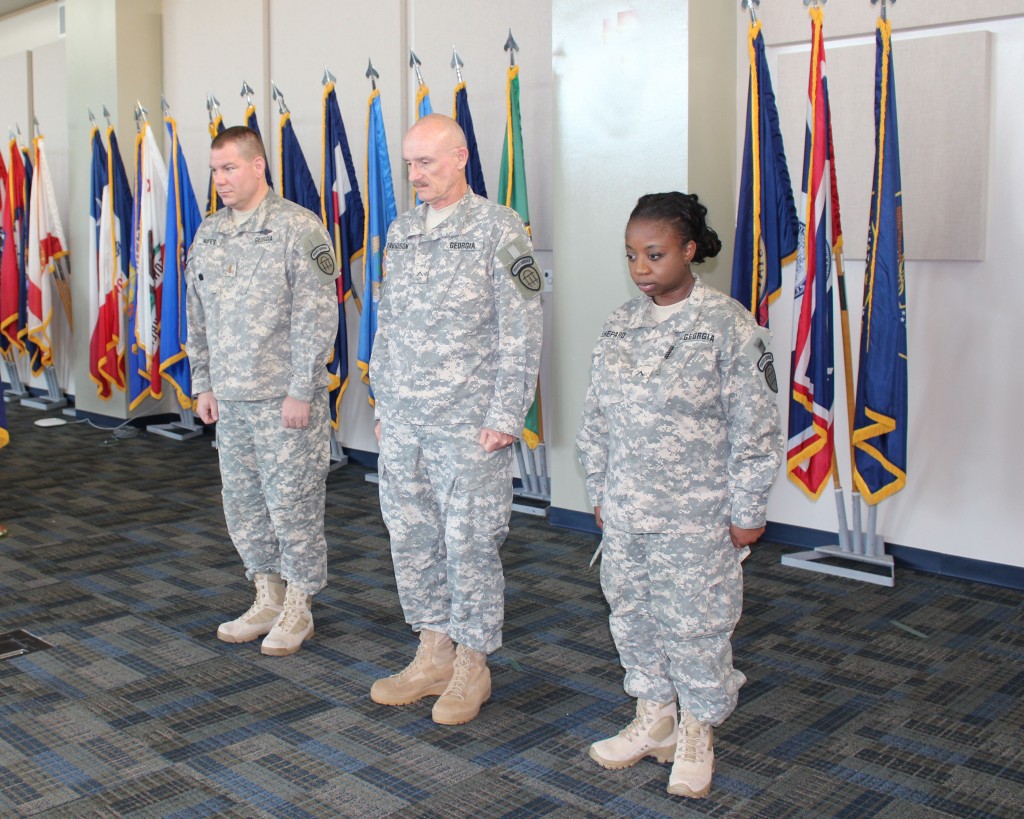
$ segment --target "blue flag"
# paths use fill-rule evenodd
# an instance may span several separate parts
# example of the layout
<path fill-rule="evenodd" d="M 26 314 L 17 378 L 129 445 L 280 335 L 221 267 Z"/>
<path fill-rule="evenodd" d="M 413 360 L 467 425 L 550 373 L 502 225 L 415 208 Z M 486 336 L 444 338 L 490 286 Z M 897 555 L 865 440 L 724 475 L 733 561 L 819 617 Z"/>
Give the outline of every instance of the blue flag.
<path fill-rule="evenodd" d="M 417 88 L 416 105 L 416 121 L 433 112 L 430 96 L 429 88 L 424 82 L 420 82 Z M 418 205 L 422 203 L 416 191 L 414 189 L 413 194 L 414 205 Z"/>
<path fill-rule="evenodd" d="M 429 87 L 424 83 L 419 83 L 417 90 L 416 105 L 417 109 L 416 114 L 417 121 L 424 116 L 432 113 L 432 106 L 429 94 Z"/>
<path fill-rule="evenodd" d="M 869 504 L 875 504 L 905 488 L 907 467 L 907 422 L 908 364 L 901 183 L 895 81 L 891 50 L 891 26 L 887 20 L 879 19 L 876 32 L 875 165 L 870 214 L 858 378 L 853 436 L 855 485 Z"/>
<path fill-rule="evenodd" d="M 209 215 L 217 211 L 221 207 L 211 171 L 209 175 L 207 203 L 205 214 Z M 217 114 L 208 125 L 211 141 L 225 129 L 222 116 L 218 110 Z"/>
<path fill-rule="evenodd" d="M 469 154 L 465 170 L 467 182 L 474 193 L 486 199 L 487 195 L 472 118 L 469 106 L 465 82 L 459 82 L 455 89 L 453 117 L 461 127 L 466 137 Z"/>
<path fill-rule="evenodd" d="M 767 327 L 769 323 L 769 304 L 778 297 L 781 287 L 781 267 L 794 259 L 798 249 L 799 225 L 765 50 L 760 21 L 750 25 L 748 40 L 749 66 L 748 102 L 733 263 L 731 295 L 753 314 L 759 325 Z"/>
<path fill-rule="evenodd" d="M 281 115 L 279 130 L 279 138 L 281 185 L 281 195 L 286 199 L 301 205 L 317 215 L 321 212 L 320 198 L 307 163 L 291 122 L 291 116 L 288 111 Z"/>
<path fill-rule="evenodd" d="M 246 125 L 258 135 L 262 138 L 255 107 L 254 105 L 249 104 L 245 113 Z M 265 166 L 265 175 L 268 186 L 273 188 L 272 177 L 269 160 Z"/>
<path fill-rule="evenodd" d="M 336 280 L 339 326 L 328 367 L 329 393 L 332 428 L 338 429 L 341 400 L 349 382 L 349 361 L 346 304 L 351 297 L 360 306 L 352 287 L 352 266 L 363 254 L 365 213 L 352 158 L 333 83 L 328 83 L 324 87 L 322 113 L 322 143 L 323 147 L 320 209 L 321 217 L 334 245 L 335 255 L 342 275 Z"/>
<path fill-rule="evenodd" d="M 369 384 L 369 366 L 377 323 L 377 316 L 383 273 L 383 259 L 388 229 L 397 215 L 387 143 L 378 90 L 374 90 L 369 97 L 367 137 L 367 224 L 364 242 L 364 285 L 357 360 L 364 383 Z M 372 388 L 368 399 L 374 404 Z"/>
<path fill-rule="evenodd" d="M 170 142 L 165 240 L 164 283 L 162 292 L 160 346 L 160 374 L 174 388 L 180 407 L 187 409 L 192 408 L 190 368 L 186 350 L 187 338 L 185 263 L 187 253 L 202 219 L 179 141 L 176 122 L 171 117 L 165 117 Z"/>

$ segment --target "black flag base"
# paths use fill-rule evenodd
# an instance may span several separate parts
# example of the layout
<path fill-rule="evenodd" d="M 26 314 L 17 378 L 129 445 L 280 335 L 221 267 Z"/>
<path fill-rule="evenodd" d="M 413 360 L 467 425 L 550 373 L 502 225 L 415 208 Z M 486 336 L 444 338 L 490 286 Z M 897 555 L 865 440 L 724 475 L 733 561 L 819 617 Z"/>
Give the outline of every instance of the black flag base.
<path fill-rule="evenodd" d="M 44 374 L 47 385 L 47 395 L 39 396 L 27 395 L 20 400 L 21 405 L 30 408 L 44 410 L 51 410 L 66 407 L 68 402 L 58 382 L 56 373 L 53 366 L 45 367 Z"/>

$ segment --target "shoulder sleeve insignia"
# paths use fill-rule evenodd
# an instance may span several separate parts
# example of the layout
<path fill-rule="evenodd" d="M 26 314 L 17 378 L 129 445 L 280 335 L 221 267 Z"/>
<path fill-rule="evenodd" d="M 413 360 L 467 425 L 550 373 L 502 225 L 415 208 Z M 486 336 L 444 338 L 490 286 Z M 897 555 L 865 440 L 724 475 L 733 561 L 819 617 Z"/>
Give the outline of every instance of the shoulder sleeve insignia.
<path fill-rule="evenodd" d="M 496 257 L 499 264 L 508 271 L 524 298 L 532 298 L 538 295 L 543 289 L 543 278 L 536 264 L 529 240 L 522 236 L 517 236 L 498 251 Z"/>
<path fill-rule="evenodd" d="M 334 281 L 339 274 L 333 250 L 329 243 L 325 242 L 324 237 L 320 231 L 312 230 L 303 236 L 300 242 L 302 253 L 311 260 L 313 269 L 319 276 L 324 284 Z"/>
<path fill-rule="evenodd" d="M 770 338 L 768 330 L 759 326 L 743 348 L 743 353 L 762 375 L 768 388 L 774 393 L 778 393 L 778 385 L 777 376 L 774 366 L 774 357 L 769 347 Z"/>

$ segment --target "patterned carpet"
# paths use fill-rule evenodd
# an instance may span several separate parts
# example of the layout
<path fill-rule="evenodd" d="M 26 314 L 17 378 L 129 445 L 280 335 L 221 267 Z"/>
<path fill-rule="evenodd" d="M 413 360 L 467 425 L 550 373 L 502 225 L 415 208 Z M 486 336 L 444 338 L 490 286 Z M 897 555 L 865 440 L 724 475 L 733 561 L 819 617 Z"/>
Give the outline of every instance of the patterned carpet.
<path fill-rule="evenodd" d="M 357 465 L 336 470 L 329 478 L 327 520 L 331 583 L 315 600 L 316 637 L 291 659 L 262 657 L 256 644 L 228 645 L 214 638 L 217 623 L 246 609 L 251 596 L 223 526 L 215 452 L 208 437 L 182 443 L 144 434 L 126 440 L 79 423 L 45 429 L 31 425 L 41 414 L 8 405 L 12 444 L 0 451 L 0 519 L 10 530 L 0 542 L 0 633 L 24 628 L 54 647 L 0 662 L 0 816 L 204 817 L 464 816 L 1017 817 L 1024 815 L 1024 607 L 1020 592 L 899 570 L 894 590 L 780 566 L 781 546 L 761 545 L 747 563 L 746 608 L 735 639 L 736 664 L 749 676 L 736 712 L 716 733 L 717 767 L 713 791 L 705 801 L 682 800 L 665 794 L 669 767 L 648 760 L 620 773 L 602 770 L 585 756 L 589 742 L 616 732 L 632 715 L 610 639 L 596 569 L 587 569 L 596 538 L 550 527 L 544 519 L 516 514 L 503 555 L 507 580 L 506 646 L 492 658 L 494 697 L 474 722 L 450 729 L 431 722 L 428 703 L 393 709 L 369 701 L 370 682 L 405 665 L 416 645 L 401 616 L 375 490 Z"/>

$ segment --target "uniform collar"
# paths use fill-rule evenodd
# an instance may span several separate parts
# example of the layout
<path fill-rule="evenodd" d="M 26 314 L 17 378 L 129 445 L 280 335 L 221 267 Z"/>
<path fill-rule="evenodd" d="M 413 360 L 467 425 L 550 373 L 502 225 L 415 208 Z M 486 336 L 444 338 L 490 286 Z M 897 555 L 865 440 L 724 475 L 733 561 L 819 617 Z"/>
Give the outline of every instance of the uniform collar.
<path fill-rule="evenodd" d="M 629 326 L 634 328 L 645 327 L 656 327 L 674 331 L 682 326 L 690 325 L 695 321 L 700 312 L 706 292 L 706 287 L 698 274 L 694 273 L 694 285 L 682 308 L 668 319 L 660 324 L 654 320 L 651 306 L 654 302 L 649 298 L 643 297 L 637 301 L 637 305 L 630 318 Z"/>
<path fill-rule="evenodd" d="M 250 233 L 259 232 L 263 230 L 267 221 L 280 198 L 273 189 L 268 189 L 266 194 L 250 217 L 239 227 L 235 225 L 233 216 L 227 207 L 217 212 L 221 216 L 221 220 L 217 227 L 218 233 Z"/>
<path fill-rule="evenodd" d="M 475 204 L 474 200 L 478 198 L 471 188 L 468 187 L 463 196 L 458 202 L 453 212 L 440 224 L 431 231 L 426 230 L 426 217 L 429 204 L 423 203 L 415 208 L 415 217 L 412 222 L 407 236 L 423 235 L 432 234 L 439 237 L 461 235 L 463 231 L 463 226 Z"/>

